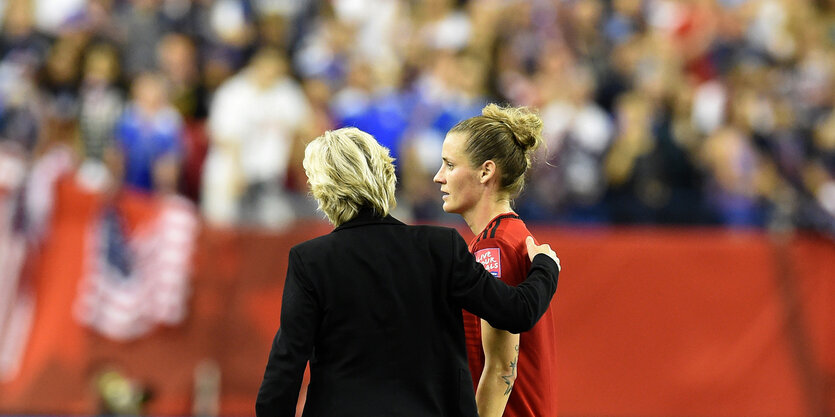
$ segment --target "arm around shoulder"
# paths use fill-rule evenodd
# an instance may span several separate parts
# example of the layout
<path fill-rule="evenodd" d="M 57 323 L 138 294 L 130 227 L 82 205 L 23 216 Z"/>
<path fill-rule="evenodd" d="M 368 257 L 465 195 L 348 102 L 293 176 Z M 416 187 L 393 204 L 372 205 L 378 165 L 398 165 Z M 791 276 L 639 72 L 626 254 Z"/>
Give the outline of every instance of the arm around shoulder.
<path fill-rule="evenodd" d="M 465 309 L 488 321 L 492 327 L 516 333 L 524 332 L 532 328 L 547 309 L 556 289 L 559 272 L 559 267 L 555 261 L 556 255 L 535 256 L 525 282 L 515 287 L 510 286 L 492 276 L 469 252 L 463 239 L 453 230 L 453 260 L 450 293 L 451 297 Z"/>

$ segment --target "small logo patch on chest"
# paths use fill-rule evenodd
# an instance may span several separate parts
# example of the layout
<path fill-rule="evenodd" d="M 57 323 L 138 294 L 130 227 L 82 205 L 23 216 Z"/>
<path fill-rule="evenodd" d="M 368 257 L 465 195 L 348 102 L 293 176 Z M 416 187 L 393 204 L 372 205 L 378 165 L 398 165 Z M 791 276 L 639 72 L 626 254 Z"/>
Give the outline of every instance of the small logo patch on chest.
<path fill-rule="evenodd" d="M 500 248 L 487 248 L 475 252 L 476 260 L 482 264 L 487 271 L 497 278 L 501 278 L 501 267 Z"/>

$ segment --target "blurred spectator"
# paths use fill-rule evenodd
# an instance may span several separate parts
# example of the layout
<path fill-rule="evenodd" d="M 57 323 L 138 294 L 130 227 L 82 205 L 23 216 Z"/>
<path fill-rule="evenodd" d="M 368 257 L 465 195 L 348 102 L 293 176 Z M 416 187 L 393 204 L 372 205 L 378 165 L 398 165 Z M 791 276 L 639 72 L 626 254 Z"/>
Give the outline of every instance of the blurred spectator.
<path fill-rule="evenodd" d="M 70 38 L 59 38 L 50 49 L 40 77 L 39 84 L 41 91 L 45 96 L 43 100 L 46 120 L 63 123 L 69 125 L 76 125 L 79 109 L 79 80 L 82 46 Z M 67 137 L 71 135 L 71 131 L 63 130 L 54 133 Z"/>
<path fill-rule="evenodd" d="M 325 79 L 334 88 L 344 84 L 348 73 L 349 60 L 351 53 L 351 42 L 354 38 L 350 27 L 339 21 L 333 14 L 332 9 L 325 9 L 322 14 L 316 17 L 310 24 L 310 30 L 301 37 L 293 63 L 296 70 L 304 77 L 315 77 Z"/>
<path fill-rule="evenodd" d="M 0 142 L 4 142 L 8 146 L 15 146 L 17 150 L 27 154 L 33 150 L 38 143 L 43 117 L 33 68 L 30 61 L 19 55 L 14 55 L 0 62 Z"/>
<path fill-rule="evenodd" d="M 177 190 L 178 178 L 182 148 L 182 119 L 172 106 L 166 94 L 164 78 L 154 73 L 143 73 L 134 80 L 131 87 L 131 99 L 116 126 L 115 136 L 116 144 L 122 155 L 124 162 L 124 184 L 138 190 L 148 192 L 173 193 Z"/>
<path fill-rule="evenodd" d="M 156 70 L 156 52 L 157 46 L 165 31 L 160 15 L 159 4 L 161 0 L 136 0 L 128 3 L 122 8 L 118 9 L 120 22 L 119 26 L 122 30 L 120 42 L 123 46 L 123 70 L 130 79 L 142 73 Z"/>
<path fill-rule="evenodd" d="M 10 0 L 5 3 L 2 16 L 2 39 L 0 39 L 0 55 L 5 59 L 9 57 L 19 60 L 27 60 L 34 65 L 42 64 L 50 45 L 47 37 L 35 27 L 33 6 L 30 0 Z"/>
<path fill-rule="evenodd" d="M 91 46 L 84 57 L 83 70 L 80 91 L 80 103 L 79 118 L 84 158 L 101 161 L 104 157 L 104 150 L 112 146 L 114 129 L 124 107 L 124 98 L 117 84 L 120 72 L 117 51 L 112 46 L 105 44 L 98 44 Z"/>
<path fill-rule="evenodd" d="M 288 75 L 288 66 L 282 55 L 275 49 L 263 49 L 257 53 L 245 69 L 225 82 L 215 94 L 209 116 L 210 146 L 203 177 L 202 208 L 207 220 L 212 223 L 226 225 L 240 223 L 279 228 L 295 217 L 291 196 L 284 187 L 291 154 L 311 120 L 310 105 L 299 84 Z"/>
<path fill-rule="evenodd" d="M 639 31 L 645 23 L 642 14 L 642 0 L 613 0 L 611 6 L 611 12 L 605 20 L 603 31 L 609 42 L 613 44 L 620 44 L 627 41 Z"/>
<path fill-rule="evenodd" d="M 415 83 L 404 139 L 395 148 L 402 159 L 400 165 L 405 203 L 412 205 L 415 219 L 424 220 L 445 216 L 438 201 L 437 189 L 431 181 L 440 164 L 441 147 L 447 131 L 461 120 L 480 114 L 481 109 L 487 102 L 485 84 L 487 70 L 483 61 L 470 54 L 441 50 L 433 52 L 434 64 L 421 74 Z"/>
<path fill-rule="evenodd" d="M 455 2 L 451 0 L 431 0 L 417 3 L 414 16 L 416 25 L 415 32 L 416 39 L 424 48 L 456 51 L 466 47 L 470 39 L 471 26 L 469 16 L 464 10 L 456 8 Z"/>
<path fill-rule="evenodd" d="M 92 37 L 100 41 L 118 43 L 123 39 L 121 23 L 121 19 L 115 18 L 116 10 L 115 0 L 88 0 L 87 5 L 79 19 L 79 26 Z"/>
<path fill-rule="evenodd" d="M 288 164 L 288 168 L 286 184 L 288 191 L 297 195 L 307 194 L 307 177 L 304 171 L 302 163 L 304 156 L 304 148 L 301 144 L 327 130 L 332 130 L 336 127 L 336 123 L 331 114 L 329 105 L 332 99 L 332 93 L 326 81 L 318 78 L 311 78 L 304 81 L 303 88 L 311 107 L 311 116 L 310 123 L 305 127 L 300 127 L 299 138 L 296 142 L 297 146 L 293 147 Z"/>
<path fill-rule="evenodd" d="M 751 144 L 750 139 L 743 130 L 732 127 L 726 127 L 718 130 L 706 140 L 703 157 L 710 176 L 708 187 L 709 202 L 722 222 L 734 226 L 752 226 L 765 224 L 762 213 L 758 208 L 760 193 L 757 181 L 762 168 L 761 163 Z"/>
<path fill-rule="evenodd" d="M 828 215 L 835 219 L 835 112 L 831 112 L 815 131 L 815 155 L 804 173 L 808 189 Z"/>
<path fill-rule="evenodd" d="M 50 0 L 31 0 L 34 9 L 36 26 L 43 32 L 53 35 L 59 34 L 64 28 L 73 24 L 83 14 L 88 0 L 64 0 L 60 1 Z"/>
<path fill-rule="evenodd" d="M 252 51 L 256 37 L 255 17 L 252 5 L 249 0 L 216 0 L 205 5 L 208 10 L 208 25 L 210 29 L 206 39 L 208 51 L 215 57 L 221 57 L 230 64 L 233 70 L 237 70 L 245 65 Z"/>
<path fill-rule="evenodd" d="M 164 35 L 157 46 L 157 59 L 161 75 L 165 78 L 166 86 L 173 105 L 184 119 L 182 167 L 181 192 L 194 201 L 198 201 L 203 164 L 207 152 L 208 142 L 204 121 L 208 112 L 207 108 L 208 94 L 204 86 L 197 57 L 198 51 L 191 38 L 180 33 L 171 32 Z"/>
<path fill-rule="evenodd" d="M 556 216 L 561 209 L 571 219 L 577 221 L 604 221 L 608 218 L 602 205 L 607 183 L 602 168 L 602 160 L 613 138 L 614 127 L 608 115 L 592 100 L 595 87 L 594 75 L 589 67 L 576 66 L 559 73 L 560 78 L 571 81 L 563 84 L 543 107 L 542 114 L 546 129 L 543 133 L 547 146 L 547 160 L 550 164 L 537 164 L 535 170 L 544 175 L 548 175 L 556 181 L 541 181 L 528 192 L 532 194 L 526 201 L 537 204 L 542 212 L 527 212 L 531 219 L 546 219 Z"/>
<path fill-rule="evenodd" d="M 658 182 L 659 174 L 657 167 L 647 163 L 656 146 L 652 131 L 652 104 L 643 96 L 633 94 L 620 97 L 616 105 L 616 117 L 618 125 L 618 134 L 605 161 L 607 180 L 610 185 L 610 197 L 613 220 L 626 223 L 641 222 L 649 223 L 653 221 L 652 214 L 653 208 L 663 192 Z"/>
<path fill-rule="evenodd" d="M 165 78 L 166 88 L 169 93 L 173 105 L 184 118 L 191 120 L 198 118 L 205 118 L 207 113 L 205 91 L 201 82 L 197 59 L 197 52 L 191 39 L 184 35 L 176 33 L 168 33 L 163 36 L 157 45 L 156 57 L 160 73 Z"/>

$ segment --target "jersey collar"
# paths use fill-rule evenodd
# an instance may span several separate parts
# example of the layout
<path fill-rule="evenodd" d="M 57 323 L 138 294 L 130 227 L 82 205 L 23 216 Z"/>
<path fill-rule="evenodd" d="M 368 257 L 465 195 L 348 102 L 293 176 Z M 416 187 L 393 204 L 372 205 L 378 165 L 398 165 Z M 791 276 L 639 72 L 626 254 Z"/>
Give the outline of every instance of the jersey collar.
<path fill-rule="evenodd" d="M 492 219 L 488 223 L 486 227 L 474 237 L 473 242 L 476 242 L 482 239 L 495 236 L 495 232 L 501 220 L 510 218 L 515 219 L 521 219 L 516 213 L 512 212 L 506 212 L 497 215 Z"/>

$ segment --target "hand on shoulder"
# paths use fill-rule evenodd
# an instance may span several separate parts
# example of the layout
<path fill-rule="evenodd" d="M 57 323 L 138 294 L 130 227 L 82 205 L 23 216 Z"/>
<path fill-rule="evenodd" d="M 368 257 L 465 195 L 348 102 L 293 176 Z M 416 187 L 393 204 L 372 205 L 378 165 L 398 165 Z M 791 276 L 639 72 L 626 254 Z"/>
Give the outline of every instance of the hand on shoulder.
<path fill-rule="evenodd" d="M 527 250 L 531 262 L 537 254 L 544 254 L 552 258 L 557 265 L 559 270 L 561 271 L 560 259 L 558 258 L 556 254 L 547 243 L 539 245 L 535 244 L 534 239 L 530 235 L 526 239 Z"/>

